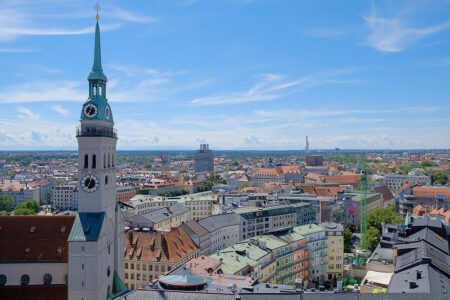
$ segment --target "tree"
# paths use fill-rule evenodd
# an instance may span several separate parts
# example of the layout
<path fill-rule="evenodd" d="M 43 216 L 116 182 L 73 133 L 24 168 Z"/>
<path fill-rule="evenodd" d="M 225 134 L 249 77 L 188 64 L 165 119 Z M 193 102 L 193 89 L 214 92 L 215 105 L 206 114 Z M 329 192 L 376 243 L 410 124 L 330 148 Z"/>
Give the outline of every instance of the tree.
<path fill-rule="evenodd" d="M 29 210 L 33 213 L 32 214 L 39 212 L 40 208 L 40 206 L 38 202 L 34 200 L 30 199 L 25 202 L 18 205 L 16 207 L 14 210 L 14 214 L 16 214 L 16 211 Z"/>
<path fill-rule="evenodd" d="M 393 205 L 387 208 L 379 208 L 375 209 L 372 213 L 368 214 L 367 219 L 367 228 L 372 227 L 376 228 L 381 234 L 381 225 L 383 222 L 391 224 L 402 224 L 404 221 L 400 214 L 396 213 Z"/>
<path fill-rule="evenodd" d="M 0 211 L 5 211 L 9 212 L 13 210 L 14 206 L 14 201 L 10 195 L 0 195 Z"/>
<path fill-rule="evenodd" d="M 369 227 L 366 233 L 367 239 L 367 246 L 369 251 L 373 252 L 377 246 L 380 240 L 381 234 L 379 230 L 377 228 L 373 227 Z"/>
<path fill-rule="evenodd" d="M 344 228 L 344 252 L 348 253 L 352 251 L 352 236 L 353 234 L 349 228 Z"/>
<path fill-rule="evenodd" d="M 34 210 L 26 208 L 27 207 L 20 207 L 22 208 L 18 208 L 14 209 L 14 215 L 18 216 L 29 215 L 35 215 L 35 214 Z"/>
<path fill-rule="evenodd" d="M 439 166 L 435 163 L 430 161 L 422 161 L 421 163 L 421 167 L 425 168 L 426 167 L 434 167 Z"/>
<path fill-rule="evenodd" d="M 448 183 L 448 177 L 446 173 L 442 172 L 436 172 L 431 175 L 431 181 L 433 185 L 440 184 L 440 185 L 444 185 Z"/>

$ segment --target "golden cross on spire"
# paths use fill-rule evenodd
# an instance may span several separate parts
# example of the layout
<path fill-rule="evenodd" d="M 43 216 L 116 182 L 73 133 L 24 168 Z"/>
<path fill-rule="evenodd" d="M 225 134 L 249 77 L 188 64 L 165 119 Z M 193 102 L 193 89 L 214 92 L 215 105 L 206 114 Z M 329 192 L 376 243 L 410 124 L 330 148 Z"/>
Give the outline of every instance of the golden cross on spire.
<path fill-rule="evenodd" d="M 94 8 L 96 11 L 97 12 L 96 17 L 97 22 L 99 19 L 99 12 L 101 9 L 100 4 L 99 6 L 98 1 L 96 5 Z"/>

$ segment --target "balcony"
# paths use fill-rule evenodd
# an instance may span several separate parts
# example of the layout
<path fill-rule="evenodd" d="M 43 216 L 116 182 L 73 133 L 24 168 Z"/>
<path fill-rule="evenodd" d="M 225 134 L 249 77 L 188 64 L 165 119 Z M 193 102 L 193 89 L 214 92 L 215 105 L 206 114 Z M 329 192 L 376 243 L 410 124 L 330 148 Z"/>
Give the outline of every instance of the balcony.
<path fill-rule="evenodd" d="M 89 136 L 100 137 L 106 137 L 117 138 L 117 130 L 110 127 L 102 126 L 91 126 L 83 127 L 77 126 L 76 131 L 76 137 L 85 137 Z"/>

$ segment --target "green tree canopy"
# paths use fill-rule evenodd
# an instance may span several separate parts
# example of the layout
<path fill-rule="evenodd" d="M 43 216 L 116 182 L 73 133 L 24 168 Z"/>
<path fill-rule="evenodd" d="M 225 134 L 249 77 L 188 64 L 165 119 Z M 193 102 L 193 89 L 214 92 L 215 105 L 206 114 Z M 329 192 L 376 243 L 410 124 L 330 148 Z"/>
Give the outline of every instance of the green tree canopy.
<path fill-rule="evenodd" d="M 20 207 L 22 208 L 18 208 L 14 209 L 14 215 L 18 216 L 29 215 L 35 215 L 35 214 L 34 210 L 24 207 Z"/>
<path fill-rule="evenodd" d="M 367 219 L 367 226 L 369 227 L 373 227 L 379 230 L 380 234 L 381 232 L 381 223 L 384 222 L 391 224 L 402 224 L 404 221 L 400 214 L 396 213 L 393 205 L 389 206 L 391 207 L 385 208 L 379 208 L 375 209 L 372 213 L 368 214 Z"/>
<path fill-rule="evenodd" d="M 16 214 L 16 210 L 28 209 L 35 213 L 39 212 L 40 208 L 40 206 L 38 202 L 34 200 L 30 199 L 25 202 L 18 205 L 16 207 L 14 210 L 15 215 Z"/>
<path fill-rule="evenodd" d="M 434 167 L 439 166 L 435 163 L 430 161 L 422 161 L 421 163 L 421 167 Z"/>
<path fill-rule="evenodd" d="M 369 251 L 373 252 L 377 246 L 380 240 L 381 234 L 379 230 L 377 228 L 373 227 L 369 227 L 366 233 L 367 237 L 367 246 Z"/>
<path fill-rule="evenodd" d="M 11 196 L 9 195 L 0 195 L 0 211 L 5 211 L 10 212 L 13 210 L 14 206 L 14 202 Z"/>
<path fill-rule="evenodd" d="M 446 173 L 442 172 L 436 172 L 431 175 L 431 181 L 433 185 L 437 184 L 444 185 L 448 183 L 448 177 Z"/>
<path fill-rule="evenodd" d="M 344 228 L 344 252 L 348 253 L 351 252 L 352 252 L 352 236 L 353 234 L 349 228 Z"/>

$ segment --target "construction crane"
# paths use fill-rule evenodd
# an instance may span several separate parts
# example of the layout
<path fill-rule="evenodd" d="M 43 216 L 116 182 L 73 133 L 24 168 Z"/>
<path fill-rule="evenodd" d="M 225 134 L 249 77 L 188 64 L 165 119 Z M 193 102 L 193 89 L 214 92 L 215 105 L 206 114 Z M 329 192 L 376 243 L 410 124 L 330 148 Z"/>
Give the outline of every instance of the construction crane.
<path fill-rule="evenodd" d="M 361 235 L 360 240 L 360 248 L 363 252 L 367 250 L 367 237 L 366 233 L 367 229 L 367 176 L 366 163 L 364 151 L 361 156 L 360 168 L 361 172 L 361 186 L 360 209 L 360 231 Z"/>

